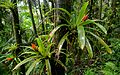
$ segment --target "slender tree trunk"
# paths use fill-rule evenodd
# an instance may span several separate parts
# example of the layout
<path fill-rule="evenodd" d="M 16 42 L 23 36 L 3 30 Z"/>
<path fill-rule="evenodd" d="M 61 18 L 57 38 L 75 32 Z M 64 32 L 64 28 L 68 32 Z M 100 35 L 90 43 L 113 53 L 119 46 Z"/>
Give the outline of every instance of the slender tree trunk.
<path fill-rule="evenodd" d="M 30 13 L 33 26 L 35 36 L 38 37 L 37 31 L 36 28 L 34 19 L 33 15 L 32 10 L 31 0 L 28 0 L 29 9 Z"/>
<path fill-rule="evenodd" d="M 101 17 L 102 13 L 102 2 L 104 1 L 100 0 L 100 8 L 99 15 L 99 19 L 101 19 L 102 15 Z"/>
<path fill-rule="evenodd" d="M 3 26 L 4 27 L 2 23 L 2 18 L 0 16 L 0 31 L 3 30 Z M 0 10 L 0 12 L 1 12 L 1 11 Z"/>
<path fill-rule="evenodd" d="M 113 16 L 115 19 L 116 15 L 116 0 L 112 0 L 112 6 Z"/>
<path fill-rule="evenodd" d="M 93 4 L 93 0 L 90 0 L 90 16 L 89 16 L 91 20 L 93 16 L 93 12 L 94 13 L 92 9 L 93 7 L 92 8 Z"/>
<path fill-rule="evenodd" d="M 19 18 L 17 6 L 16 2 L 17 4 L 17 1 L 16 0 L 12 0 L 15 5 L 15 6 L 16 7 L 12 8 L 11 9 L 13 16 L 14 20 L 14 24 L 13 25 L 15 38 L 18 45 L 20 45 L 22 43 L 20 31 Z"/>
<path fill-rule="evenodd" d="M 19 54 L 21 50 L 20 45 L 22 44 L 21 33 L 20 35 L 21 32 L 20 31 L 19 18 L 17 6 L 17 0 L 11 0 L 14 5 L 15 3 L 14 8 L 10 8 L 12 12 L 13 16 L 13 21 L 14 21 L 13 25 L 13 29 L 15 38 L 18 48 L 16 50 L 16 56 L 18 56 L 18 54 Z M 19 68 L 21 68 L 21 75 L 25 75 L 25 66 L 23 65 Z M 22 60 L 25 58 L 21 57 L 19 58 Z"/>
<path fill-rule="evenodd" d="M 42 29 L 44 35 L 45 33 L 45 28 L 43 20 L 43 17 L 41 9 L 40 0 L 38 0 L 39 10 L 42 23 Z"/>
<path fill-rule="evenodd" d="M 3 30 L 2 18 L 2 8 L 0 6 L 0 31 Z"/>

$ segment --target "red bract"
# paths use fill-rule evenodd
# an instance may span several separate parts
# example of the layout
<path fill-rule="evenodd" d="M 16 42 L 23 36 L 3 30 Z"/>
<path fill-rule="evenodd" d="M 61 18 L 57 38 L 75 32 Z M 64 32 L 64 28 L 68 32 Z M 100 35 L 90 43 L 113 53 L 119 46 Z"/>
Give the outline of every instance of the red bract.
<path fill-rule="evenodd" d="M 14 59 L 12 58 L 6 58 L 6 60 L 10 61 Z"/>
<path fill-rule="evenodd" d="M 31 44 L 33 49 L 36 49 L 36 45 L 32 43 L 33 44 Z"/>
<path fill-rule="evenodd" d="M 82 19 L 82 21 L 86 21 L 88 19 L 88 15 L 85 15 Z"/>

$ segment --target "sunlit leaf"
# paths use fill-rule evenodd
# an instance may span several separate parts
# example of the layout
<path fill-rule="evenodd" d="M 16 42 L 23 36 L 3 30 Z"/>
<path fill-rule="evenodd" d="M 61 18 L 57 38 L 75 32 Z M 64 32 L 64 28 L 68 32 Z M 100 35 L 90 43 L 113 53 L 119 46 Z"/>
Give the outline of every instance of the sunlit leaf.
<path fill-rule="evenodd" d="M 14 8 L 15 4 L 13 4 L 13 3 L 9 1 L 4 1 L 6 2 L 0 2 L 0 7 L 7 8 L 7 9 Z"/>
<path fill-rule="evenodd" d="M 101 25 L 98 23 L 93 23 L 96 25 L 106 34 L 107 34 L 107 30 Z"/>
<path fill-rule="evenodd" d="M 87 32 L 89 33 L 95 37 L 97 39 L 98 39 L 99 42 L 106 48 L 107 52 L 111 54 L 112 52 L 112 51 L 106 43 L 99 37 L 91 32 Z"/>
<path fill-rule="evenodd" d="M 85 34 L 84 27 L 82 26 L 77 26 L 78 36 L 78 40 L 80 48 L 83 50 L 83 49 L 85 45 Z"/>
<path fill-rule="evenodd" d="M 80 24 L 85 13 L 86 9 L 88 5 L 88 2 L 84 3 L 80 11 L 79 12 L 76 22 L 76 25 L 79 25 Z"/>
<path fill-rule="evenodd" d="M 26 73 L 26 75 L 29 75 L 30 73 L 36 65 L 40 60 L 41 59 L 38 59 L 36 60 L 31 64 Z"/>
<path fill-rule="evenodd" d="M 45 65 L 44 63 L 40 63 L 40 75 L 42 75 L 43 70 Z"/>
<path fill-rule="evenodd" d="M 27 58 L 22 61 L 18 64 L 17 64 L 13 70 L 16 70 L 17 69 L 22 65 L 32 60 L 35 56 L 33 57 L 34 56 Z"/>
<path fill-rule="evenodd" d="M 52 75 L 51 70 L 51 66 L 49 60 L 50 59 L 47 59 L 45 60 L 46 64 L 47 75 Z"/>
<path fill-rule="evenodd" d="M 57 55 L 59 55 L 62 47 L 67 37 L 69 32 L 67 32 L 61 39 L 58 45 L 58 50 L 56 54 Z"/>
<path fill-rule="evenodd" d="M 53 37 L 55 33 L 59 28 L 63 26 L 68 26 L 65 24 L 61 24 L 63 25 L 59 25 L 52 30 L 49 35 L 51 37 Z"/>
<path fill-rule="evenodd" d="M 18 56 L 20 56 L 26 54 L 32 54 L 30 55 L 40 54 L 37 52 L 30 51 L 28 52 L 24 52 Z"/>
<path fill-rule="evenodd" d="M 107 34 L 107 30 L 100 24 L 95 22 L 95 20 L 87 20 L 85 21 L 80 23 L 80 25 L 86 25 L 92 23 L 96 25 L 98 27 L 106 34 Z"/>
<path fill-rule="evenodd" d="M 37 41 L 39 48 L 38 46 L 38 50 L 44 57 L 45 55 L 45 48 L 43 43 L 41 39 L 42 38 L 37 38 L 36 37 Z"/>
<path fill-rule="evenodd" d="M 47 40 L 50 41 L 53 36 L 54 36 L 56 31 L 61 27 L 64 26 L 68 26 L 66 24 L 63 24 L 59 25 L 52 30 L 49 35 L 51 37 Z"/>
<path fill-rule="evenodd" d="M 86 37 L 86 46 L 88 53 L 91 59 L 93 57 L 93 53 L 92 48 L 90 44 L 88 39 Z"/>
<path fill-rule="evenodd" d="M 47 39 L 49 38 L 49 35 L 40 35 L 39 37 Z"/>
<path fill-rule="evenodd" d="M 7 60 L 5 59 L 4 59 L 0 61 L 1 64 L 3 62 Z"/>

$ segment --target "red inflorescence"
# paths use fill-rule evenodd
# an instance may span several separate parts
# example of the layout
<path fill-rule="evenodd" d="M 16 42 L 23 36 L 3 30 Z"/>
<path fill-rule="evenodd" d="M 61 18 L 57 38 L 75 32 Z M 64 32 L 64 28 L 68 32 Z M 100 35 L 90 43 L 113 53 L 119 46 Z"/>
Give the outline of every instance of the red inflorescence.
<path fill-rule="evenodd" d="M 10 61 L 14 59 L 12 58 L 6 58 L 6 60 Z"/>
<path fill-rule="evenodd" d="M 88 15 L 85 15 L 82 19 L 82 21 L 86 21 L 88 19 Z"/>
<path fill-rule="evenodd" d="M 36 49 L 36 45 L 32 43 L 33 44 L 31 44 L 33 49 Z"/>

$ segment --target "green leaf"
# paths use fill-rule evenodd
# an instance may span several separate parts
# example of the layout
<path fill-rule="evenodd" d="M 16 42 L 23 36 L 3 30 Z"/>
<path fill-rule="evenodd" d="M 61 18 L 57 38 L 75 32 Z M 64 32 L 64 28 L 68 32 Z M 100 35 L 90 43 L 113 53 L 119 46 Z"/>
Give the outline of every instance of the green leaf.
<path fill-rule="evenodd" d="M 22 61 L 18 64 L 17 64 L 13 70 L 17 69 L 22 65 L 30 61 L 35 57 L 37 56 L 32 57 L 34 56 L 27 58 Z"/>
<path fill-rule="evenodd" d="M 40 35 L 39 37 L 47 39 L 49 38 L 49 35 Z"/>
<path fill-rule="evenodd" d="M 88 5 L 88 2 L 87 2 L 82 6 L 81 10 L 80 10 L 76 21 L 76 25 L 79 25 L 80 24 L 85 13 L 86 9 Z"/>
<path fill-rule="evenodd" d="M 55 43 L 50 43 L 49 45 L 48 43 L 47 49 L 46 47 L 47 52 L 51 52 L 50 51 L 51 46 Z"/>
<path fill-rule="evenodd" d="M 4 59 L 0 61 L 1 64 L 3 62 L 7 60 L 5 59 Z"/>
<path fill-rule="evenodd" d="M 106 48 L 107 52 L 111 54 L 112 52 L 112 51 L 106 43 L 99 37 L 91 32 L 87 32 L 89 33 L 95 37 L 97 39 L 98 39 L 99 42 Z"/>
<path fill-rule="evenodd" d="M 58 45 L 58 53 L 57 51 L 56 55 L 59 55 L 62 47 L 64 43 L 67 38 L 69 32 L 67 32 L 61 39 Z"/>
<path fill-rule="evenodd" d="M 56 10 L 60 10 L 64 12 L 70 17 L 71 15 L 66 9 L 60 8 L 53 8 L 53 9 L 49 11 L 44 15 L 47 16 L 53 11 Z"/>
<path fill-rule="evenodd" d="M 94 21 L 94 24 L 98 26 L 105 34 L 107 34 L 107 30 L 101 25 L 99 23 L 95 23 Z"/>
<path fill-rule="evenodd" d="M 67 69 L 65 65 L 59 60 L 57 60 L 55 59 L 56 62 L 62 66 L 65 70 L 66 72 L 67 70 Z"/>
<path fill-rule="evenodd" d="M 0 7 L 10 9 L 10 8 L 14 8 L 15 4 L 13 4 L 13 3 L 9 1 L 4 1 L 6 2 L 0 2 Z"/>
<path fill-rule="evenodd" d="M 39 45 L 38 50 L 43 56 L 47 56 L 45 54 L 45 48 L 43 43 L 41 39 L 42 38 L 35 38 L 37 39 L 38 47 Z"/>
<path fill-rule="evenodd" d="M 94 23 L 94 20 L 87 20 L 85 21 L 80 23 L 80 25 L 87 25 L 91 23 Z"/>
<path fill-rule="evenodd" d="M 107 30 L 100 24 L 95 22 L 95 20 L 87 20 L 83 22 L 79 25 L 86 25 L 92 23 L 99 27 L 105 34 L 107 34 Z"/>
<path fill-rule="evenodd" d="M 45 65 L 45 63 L 40 63 L 40 70 L 39 68 L 40 72 L 40 75 L 42 75 L 43 70 Z"/>
<path fill-rule="evenodd" d="M 83 50 L 83 49 L 85 45 L 85 34 L 84 27 L 82 26 L 77 26 L 78 36 L 78 41 L 81 49 Z"/>
<path fill-rule="evenodd" d="M 40 59 L 38 59 L 32 63 L 28 69 L 26 73 L 26 75 L 29 75 L 30 73 L 38 62 L 40 62 Z"/>
<path fill-rule="evenodd" d="M 90 44 L 88 39 L 86 37 L 86 47 L 90 57 L 91 59 L 93 57 L 93 53 L 92 48 Z"/>
<path fill-rule="evenodd" d="M 63 26 L 68 26 L 65 24 L 61 24 L 63 25 L 59 25 L 52 30 L 49 35 L 50 36 L 49 40 L 53 37 L 55 33 L 59 28 Z"/>
<path fill-rule="evenodd" d="M 46 63 L 47 75 L 52 75 L 51 70 L 51 66 L 49 60 L 50 59 L 46 59 L 45 61 Z"/>
<path fill-rule="evenodd" d="M 32 54 L 30 55 L 40 54 L 37 52 L 30 51 L 28 52 L 23 52 L 23 53 L 19 55 L 19 57 L 25 54 Z"/>

